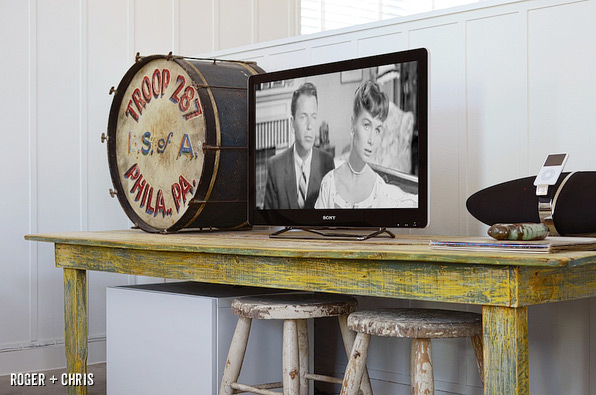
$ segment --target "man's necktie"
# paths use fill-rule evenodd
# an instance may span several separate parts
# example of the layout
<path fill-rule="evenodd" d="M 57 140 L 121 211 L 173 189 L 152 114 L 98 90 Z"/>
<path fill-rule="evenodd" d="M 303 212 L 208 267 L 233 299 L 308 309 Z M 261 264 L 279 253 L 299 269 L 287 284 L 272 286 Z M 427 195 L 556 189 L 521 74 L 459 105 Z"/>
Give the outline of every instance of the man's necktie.
<path fill-rule="evenodd" d="M 305 165 L 304 163 L 301 167 L 301 174 L 299 182 L 298 199 L 298 203 L 300 208 L 303 208 L 305 204 L 307 188 L 306 190 L 306 178 L 305 169 Z"/>

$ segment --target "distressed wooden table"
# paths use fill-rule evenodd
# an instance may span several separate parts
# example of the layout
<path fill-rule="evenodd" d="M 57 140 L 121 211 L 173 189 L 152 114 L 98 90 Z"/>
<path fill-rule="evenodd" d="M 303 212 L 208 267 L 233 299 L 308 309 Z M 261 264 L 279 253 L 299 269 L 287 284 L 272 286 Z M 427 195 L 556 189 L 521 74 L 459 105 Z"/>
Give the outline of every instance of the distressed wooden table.
<path fill-rule="evenodd" d="M 527 324 L 527 306 L 531 305 L 596 296 L 596 252 L 534 253 L 474 252 L 434 250 L 428 247 L 429 237 L 400 236 L 396 239 L 378 239 L 361 242 L 268 239 L 267 234 L 254 231 L 194 233 L 166 235 L 146 233 L 138 230 L 82 232 L 30 235 L 26 239 L 54 243 L 56 267 L 63 268 L 65 308 L 65 339 L 67 364 L 69 373 L 85 373 L 87 368 L 87 310 L 86 271 L 91 270 L 214 283 L 254 286 L 419 300 L 462 303 L 482 305 L 484 346 L 485 394 L 529 394 L 529 378 Z M 69 387 L 70 393 L 86 394 L 86 387 Z"/>

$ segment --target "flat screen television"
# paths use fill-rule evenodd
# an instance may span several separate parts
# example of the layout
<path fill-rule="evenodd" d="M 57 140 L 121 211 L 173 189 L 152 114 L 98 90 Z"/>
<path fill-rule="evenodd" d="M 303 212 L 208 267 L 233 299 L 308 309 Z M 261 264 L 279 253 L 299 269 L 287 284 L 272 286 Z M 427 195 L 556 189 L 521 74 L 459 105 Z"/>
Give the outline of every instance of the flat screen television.
<path fill-rule="evenodd" d="M 387 228 L 419 228 L 427 226 L 429 217 L 428 154 L 428 51 L 422 48 L 266 73 L 250 76 L 248 81 L 249 123 L 249 224 L 254 225 L 281 226 L 285 229 L 305 229 L 309 230 L 359 228 L 385 232 Z"/>

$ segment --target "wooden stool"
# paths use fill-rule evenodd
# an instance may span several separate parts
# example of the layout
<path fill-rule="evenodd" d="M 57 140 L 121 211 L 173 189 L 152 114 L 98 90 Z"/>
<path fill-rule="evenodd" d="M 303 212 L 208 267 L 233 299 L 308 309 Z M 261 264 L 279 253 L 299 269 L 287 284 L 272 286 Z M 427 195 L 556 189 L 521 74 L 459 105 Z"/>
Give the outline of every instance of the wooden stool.
<path fill-rule="evenodd" d="M 369 343 L 371 335 L 386 337 L 412 338 L 410 376 L 413 395 L 424 394 L 434 394 L 434 383 L 432 363 L 431 338 L 442 338 L 471 337 L 482 382 L 483 373 L 482 316 L 476 313 L 429 309 L 379 309 L 381 310 L 360 311 L 353 313 L 349 316 L 347 325 L 350 330 L 357 332 L 356 339 L 347 366 L 341 391 L 341 395 L 356 395 L 365 367 Z"/>
<path fill-rule="evenodd" d="M 280 294 L 238 298 L 232 302 L 232 312 L 239 317 L 224 370 L 219 395 L 229 395 L 240 392 L 248 392 L 265 395 L 277 395 L 281 394 L 270 389 L 283 388 L 283 395 L 305 395 L 309 393 L 308 380 L 313 380 L 341 384 L 343 379 L 308 373 L 309 350 L 307 324 L 306 318 L 338 317 L 346 352 L 349 356 L 356 334 L 347 329 L 347 316 L 356 309 L 357 302 L 354 298 L 340 295 L 309 293 Z M 241 369 L 247 345 L 252 319 L 275 319 L 284 320 L 283 327 L 283 382 L 254 385 L 241 384 L 237 382 Z M 362 394 L 372 395 L 368 374 L 363 370 L 362 377 Z"/>

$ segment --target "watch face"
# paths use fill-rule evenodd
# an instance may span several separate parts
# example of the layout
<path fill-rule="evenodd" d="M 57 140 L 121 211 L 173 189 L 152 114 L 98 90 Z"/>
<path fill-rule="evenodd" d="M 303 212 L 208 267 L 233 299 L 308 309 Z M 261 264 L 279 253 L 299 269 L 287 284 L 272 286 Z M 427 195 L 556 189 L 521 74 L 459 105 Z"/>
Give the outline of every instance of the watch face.
<path fill-rule="evenodd" d="M 115 139 L 116 149 L 117 172 L 126 201 L 134 213 L 144 222 L 155 228 L 166 229 L 178 221 L 186 211 L 200 181 L 204 163 L 203 145 L 206 129 L 202 106 L 194 81 L 178 62 L 164 59 L 150 60 L 137 71 L 124 92 L 118 113 Z"/>

